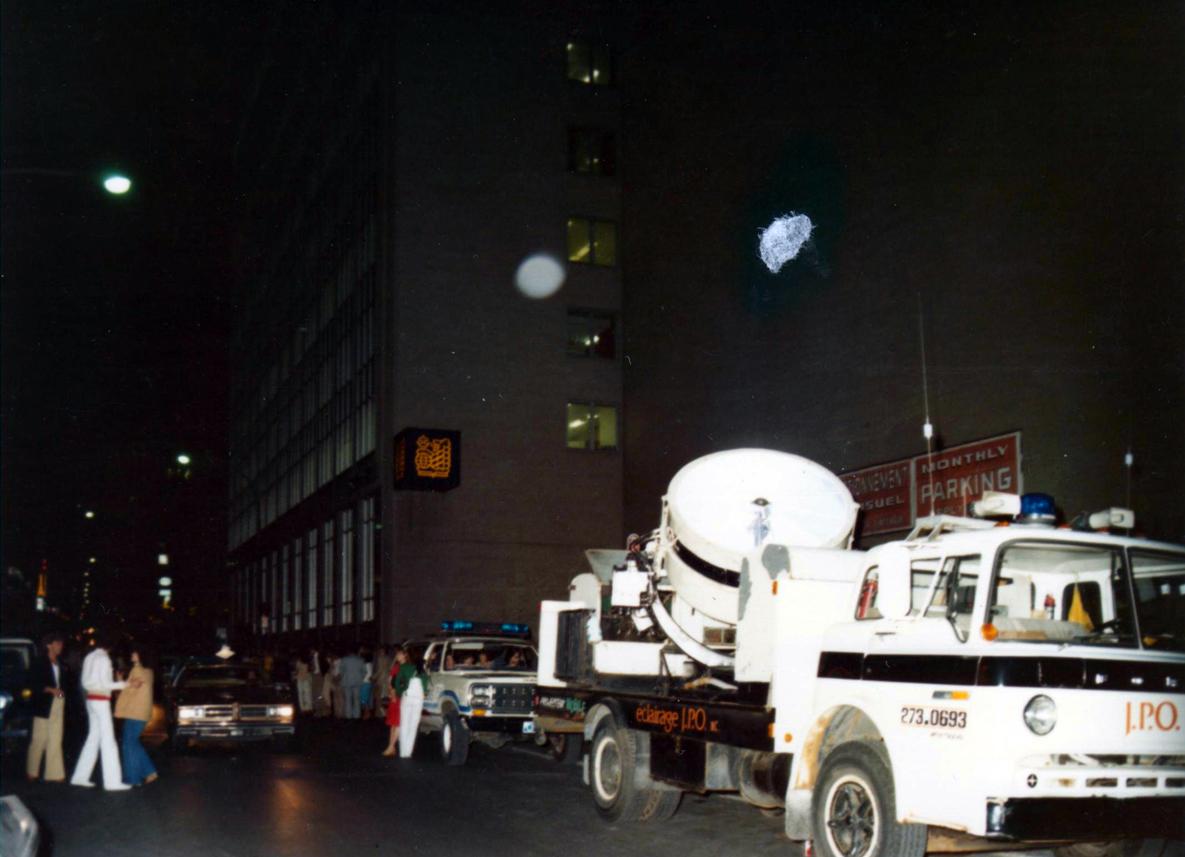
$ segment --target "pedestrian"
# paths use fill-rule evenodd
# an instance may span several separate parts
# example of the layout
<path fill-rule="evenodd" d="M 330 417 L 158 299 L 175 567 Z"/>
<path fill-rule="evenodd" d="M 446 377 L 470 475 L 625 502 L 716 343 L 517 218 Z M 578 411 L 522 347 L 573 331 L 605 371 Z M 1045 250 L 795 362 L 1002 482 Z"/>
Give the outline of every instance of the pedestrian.
<path fill-rule="evenodd" d="M 313 679 L 306 655 L 299 655 L 295 660 L 295 667 L 294 674 L 300 712 L 307 715 L 313 711 Z"/>
<path fill-rule="evenodd" d="M 132 650 L 130 657 L 132 664 L 129 676 L 129 687 L 121 692 L 115 706 L 115 717 L 124 719 L 122 735 L 121 754 L 123 770 L 123 782 L 133 786 L 139 786 L 156 780 L 158 775 L 152 762 L 141 742 L 141 735 L 152 717 L 153 703 L 153 682 L 155 661 L 150 651 L 145 646 L 138 646 Z"/>
<path fill-rule="evenodd" d="M 361 716 L 365 721 L 372 716 L 372 689 L 374 665 L 374 660 L 369 647 L 363 647 L 360 651 L 360 656 L 365 663 L 365 674 L 360 691 Z"/>
<path fill-rule="evenodd" d="M 383 751 L 382 755 L 391 756 L 396 754 L 396 745 L 401 727 L 402 715 L 402 695 L 415 673 L 415 667 L 408 662 L 408 654 L 402 646 L 396 646 L 395 651 L 395 662 L 390 674 L 390 682 L 392 690 L 392 697 L 388 710 L 387 723 L 390 728 L 388 747 Z"/>
<path fill-rule="evenodd" d="M 361 690 L 366 674 L 366 667 L 365 662 L 357 651 L 353 651 L 341 658 L 338 663 L 338 674 L 340 679 L 343 699 L 343 716 L 349 720 L 357 720 L 360 716 L 360 702 Z"/>
<path fill-rule="evenodd" d="M 422 658 L 417 656 L 414 663 L 408 662 L 414 668 L 410 680 L 400 699 L 401 722 L 398 726 L 400 758 L 410 758 L 413 752 L 425 697 L 427 693 L 428 677 L 424 670 Z"/>
<path fill-rule="evenodd" d="M 45 654 L 37 657 L 31 666 L 28 685 L 35 690 L 32 703 L 33 719 L 32 735 L 27 756 L 27 773 L 29 781 L 35 781 L 39 776 L 43 755 L 45 759 L 45 780 L 51 782 L 61 782 L 65 780 L 62 744 L 66 702 L 65 665 L 59 661 L 65 638 L 60 633 L 48 633 L 41 639 Z"/>
<path fill-rule="evenodd" d="M 118 749 L 114 736 L 110 698 L 112 692 L 129 687 L 129 682 L 118 680 L 113 676 L 111 662 L 108 652 L 112 639 L 108 633 L 101 633 L 94 650 L 83 659 L 81 683 L 86 695 L 86 706 L 88 718 L 88 733 L 70 783 L 82 787 L 92 787 L 91 777 L 96 763 L 101 755 L 104 787 L 106 791 L 120 791 L 132 788 L 123 782 Z"/>
<path fill-rule="evenodd" d="M 316 648 L 310 650 L 310 669 L 312 676 L 312 690 L 314 710 L 314 716 L 319 718 L 327 715 L 328 709 L 326 704 L 327 698 L 325 694 L 325 669 L 326 665 L 324 657 Z"/>
<path fill-rule="evenodd" d="M 372 697 L 376 716 L 385 716 L 387 703 L 390 691 L 389 686 L 389 675 L 392 663 L 392 659 L 389 647 L 382 646 L 378 648 L 373 674 L 373 686 Z"/>

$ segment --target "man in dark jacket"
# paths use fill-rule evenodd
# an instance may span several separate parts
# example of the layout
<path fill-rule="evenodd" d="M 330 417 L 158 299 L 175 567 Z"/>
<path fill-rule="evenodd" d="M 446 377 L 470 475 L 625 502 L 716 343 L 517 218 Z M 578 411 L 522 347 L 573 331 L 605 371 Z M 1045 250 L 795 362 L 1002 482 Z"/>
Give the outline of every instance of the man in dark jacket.
<path fill-rule="evenodd" d="M 51 633 L 43 636 L 42 643 L 45 653 L 34 660 L 30 670 L 29 685 L 33 690 L 33 729 L 27 757 L 27 774 L 30 781 L 36 780 L 40 773 L 42 758 L 45 757 L 45 780 L 52 782 L 63 782 L 65 778 L 62 744 L 65 704 L 65 666 L 59 660 L 64 641 L 61 634 Z"/>

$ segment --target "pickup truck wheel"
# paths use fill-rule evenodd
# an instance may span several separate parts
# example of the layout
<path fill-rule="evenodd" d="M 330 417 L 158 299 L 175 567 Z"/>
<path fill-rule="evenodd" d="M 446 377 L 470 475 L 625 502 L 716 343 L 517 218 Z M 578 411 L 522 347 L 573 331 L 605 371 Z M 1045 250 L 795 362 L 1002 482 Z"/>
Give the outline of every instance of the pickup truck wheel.
<path fill-rule="evenodd" d="M 882 745 L 866 741 L 857 741 L 841 745 L 825 759 L 813 794 L 812 811 L 816 850 L 824 857 L 922 857 L 927 843 L 926 825 L 903 824 L 896 822 L 895 791 L 890 763 Z"/>
<path fill-rule="evenodd" d="M 446 765 L 455 766 L 461 766 L 465 764 L 468 755 L 470 740 L 469 730 L 455 709 L 450 709 L 444 714 L 439 740 L 442 759 Z"/>
<path fill-rule="evenodd" d="M 555 761 L 566 764 L 574 764 L 579 762 L 582 756 L 583 746 L 583 733 L 547 733 L 547 739 L 552 757 Z"/>

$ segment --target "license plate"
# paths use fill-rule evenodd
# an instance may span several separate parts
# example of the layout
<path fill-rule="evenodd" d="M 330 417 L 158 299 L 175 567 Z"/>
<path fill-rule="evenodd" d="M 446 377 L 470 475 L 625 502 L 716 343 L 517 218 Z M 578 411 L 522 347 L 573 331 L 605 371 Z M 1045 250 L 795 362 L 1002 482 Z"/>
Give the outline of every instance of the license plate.
<path fill-rule="evenodd" d="M 535 725 L 533 721 L 525 721 L 522 726 L 522 733 L 527 734 L 534 733 L 535 729 Z"/>

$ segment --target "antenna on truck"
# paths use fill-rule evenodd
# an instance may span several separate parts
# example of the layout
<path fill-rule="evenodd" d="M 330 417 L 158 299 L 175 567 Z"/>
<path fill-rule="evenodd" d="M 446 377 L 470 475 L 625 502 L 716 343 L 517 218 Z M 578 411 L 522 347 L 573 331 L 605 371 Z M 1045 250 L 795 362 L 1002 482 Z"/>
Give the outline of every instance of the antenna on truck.
<path fill-rule="evenodd" d="M 927 468 L 929 477 L 930 495 L 930 515 L 934 514 L 933 468 L 932 455 L 933 426 L 930 417 L 928 394 L 928 385 L 924 330 L 924 318 L 922 308 L 922 296 L 920 290 L 917 294 L 918 306 L 919 332 L 920 340 L 925 421 L 923 427 L 923 434 L 927 443 Z"/>

